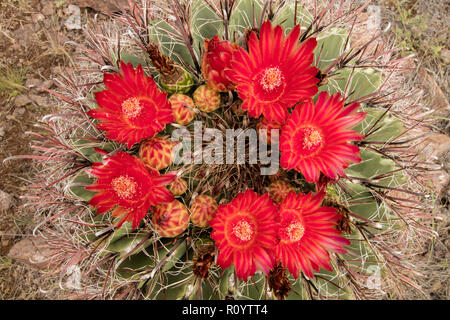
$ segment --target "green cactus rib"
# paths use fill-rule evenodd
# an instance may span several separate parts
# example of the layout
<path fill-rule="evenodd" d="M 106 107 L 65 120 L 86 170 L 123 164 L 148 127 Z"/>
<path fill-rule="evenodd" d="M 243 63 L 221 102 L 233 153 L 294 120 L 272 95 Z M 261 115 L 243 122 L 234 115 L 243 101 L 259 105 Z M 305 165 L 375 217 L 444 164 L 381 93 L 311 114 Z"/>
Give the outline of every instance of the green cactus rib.
<path fill-rule="evenodd" d="M 156 21 L 152 21 L 149 27 L 149 36 L 152 42 L 157 43 L 160 47 L 162 53 L 170 58 L 174 61 L 186 67 L 188 66 L 194 67 L 194 61 L 190 53 L 185 44 L 182 40 L 182 38 L 178 31 L 165 21 L 161 20 Z"/>
<path fill-rule="evenodd" d="M 91 198 L 95 195 L 95 192 L 90 191 L 85 189 L 85 186 L 91 185 L 94 181 L 89 176 L 86 172 L 82 171 L 76 175 L 72 178 L 71 182 L 68 185 L 67 192 L 70 196 L 74 196 L 79 199 L 83 201 L 89 202 Z"/>
<path fill-rule="evenodd" d="M 148 55 L 146 53 L 145 55 L 145 59 L 135 55 L 133 55 L 125 51 L 121 51 L 120 56 L 120 61 L 122 61 L 125 63 L 131 63 L 135 69 L 138 65 L 140 65 L 145 66 L 148 59 Z M 114 60 L 116 63 L 116 65 L 120 65 L 119 64 L 116 56 Z"/>
<path fill-rule="evenodd" d="M 242 42 L 245 30 L 250 30 L 253 28 L 258 28 L 261 22 L 261 18 L 264 6 L 263 1 L 259 0 L 240 0 L 237 4 L 230 18 L 230 23 L 229 27 L 230 31 L 230 39 L 235 40 L 241 45 L 243 44 Z"/>
<path fill-rule="evenodd" d="M 289 0 L 276 14 L 273 19 L 273 23 L 277 25 L 281 25 L 285 31 L 285 32 L 289 32 L 296 24 L 300 25 L 302 30 L 307 29 L 313 21 L 313 17 L 306 9 L 299 5 L 297 5 L 297 11 L 295 11 L 295 2 Z"/>
<path fill-rule="evenodd" d="M 92 141 L 81 139 L 71 139 L 71 147 L 76 150 L 92 163 L 97 162 L 102 162 L 102 155 L 93 148 L 97 148 L 107 151 L 105 152 L 110 152 L 117 149 L 117 144 L 113 142 L 104 142 Z"/>
<path fill-rule="evenodd" d="M 347 49 L 349 49 L 344 46 L 348 43 L 349 32 L 347 30 L 340 28 L 331 28 L 326 31 L 319 34 L 316 39 L 317 41 L 317 45 L 315 51 L 315 63 L 321 71 L 323 70 L 335 61 Z"/>
<path fill-rule="evenodd" d="M 191 26 L 194 45 L 194 49 L 197 50 L 198 55 L 200 56 L 199 48 L 203 47 L 204 39 L 210 39 L 216 35 L 223 34 L 224 30 L 224 26 L 222 20 L 217 14 L 205 1 L 201 0 L 193 0 L 191 6 Z"/>

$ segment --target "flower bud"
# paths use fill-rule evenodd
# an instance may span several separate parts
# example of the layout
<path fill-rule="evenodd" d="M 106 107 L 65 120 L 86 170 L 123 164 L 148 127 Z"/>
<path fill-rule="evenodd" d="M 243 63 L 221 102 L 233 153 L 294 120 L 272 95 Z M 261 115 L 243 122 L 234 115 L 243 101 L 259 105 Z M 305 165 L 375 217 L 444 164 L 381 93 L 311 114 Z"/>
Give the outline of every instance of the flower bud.
<path fill-rule="evenodd" d="M 292 185 L 285 181 L 282 180 L 278 180 L 273 182 L 269 185 L 269 195 L 272 200 L 276 203 L 282 202 L 289 192 L 294 191 L 295 191 L 295 189 Z"/>
<path fill-rule="evenodd" d="M 224 70 L 230 67 L 233 53 L 237 48 L 237 44 L 224 40 L 219 40 L 218 36 L 214 36 L 213 38 L 204 40 L 204 53 L 202 61 L 202 74 L 208 86 L 214 90 L 220 92 L 225 92 L 234 89 L 234 85 L 225 75 Z"/>
<path fill-rule="evenodd" d="M 203 85 L 198 87 L 195 91 L 193 95 L 194 101 L 198 109 L 204 112 L 210 112 L 214 111 L 219 108 L 221 101 L 220 94 L 212 89 L 206 85 Z"/>
<path fill-rule="evenodd" d="M 173 94 L 168 100 L 172 107 L 172 114 L 176 122 L 181 125 L 186 125 L 190 123 L 194 119 L 195 115 L 195 110 L 194 112 L 195 105 L 193 100 L 189 96 L 181 94 Z"/>
<path fill-rule="evenodd" d="M 189 214 L 187 209 L 184 204 L 176 200 L 165 203 L 161 203 L 157 205 L 154 209 L 152 221 L 153 226 L 158 233 L 161 237 L 165 237 L 172 238 L 177 236 L 184 232 L 187 228 L 189 223 Z"/>
<path fill-rule="evenodd" d="M 218 204 L 213 197 L 206 195 L 198 195 L 194 200 L 191 206 L 190 211 L 190 219 L 193 224 L 199 227 L 205 228 L 209 225 L 209 221 L 214 217 L 214 215 L 218 208 Z"/>
<path fill-rule="evenodd" d="M 167 168 L 172 162 L 172 151 L 175 143 L 165 138 L 156 137 L 143 143 L 140 148 L 139 152 L 139 156 L 143 161 L 145 165 L 153 169 L 157 170 L 161 170 Z"/>
<path fill-rule="evenodd" d="M 185 193 L 187 189 L 187 182 L 183 179 L 177 177 L 174 180 L 168 187 L 169 191 L 171 191 L 174 196 L 179 196 Z"/>

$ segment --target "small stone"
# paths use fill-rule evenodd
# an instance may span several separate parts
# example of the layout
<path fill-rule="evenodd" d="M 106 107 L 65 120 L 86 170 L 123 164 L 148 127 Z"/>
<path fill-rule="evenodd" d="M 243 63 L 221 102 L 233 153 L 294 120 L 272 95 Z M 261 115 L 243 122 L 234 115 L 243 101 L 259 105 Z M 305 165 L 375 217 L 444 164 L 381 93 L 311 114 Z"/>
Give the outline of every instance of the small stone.
<path fill-rule="evenodd" d="M 444 48 L 439 51 L 439 54 L 442 58 L 446 64 L 450 64 L 450 50 L 446 48 Z"/>
<path fill-rule="evenodd" d="M 15 39 L 11 47 L 9 48 L 14 52 L 16 52 L 21 49 L 20 44 L 16 42 L 16 41 Z"/>
<path fill-rule="evenodd" d="M 40 85 L 41 81 L 39 79 L 31 78 L 32 79 L 27 79 L 25 83 L 25 87 L 32 89 Z"/>
<path fill-rule="evenodd" d="M 43 15 L 47 16 L 51 16 L 54 12 L 53 1 L 47 1 L 43 4 L 42 13 Z"/>
<path fill-rule="evenodd" d="M 74 5 L 70 4 L 72 5 L 69 5 L 67 11 L 70 15 L 70 16 L 66 21 L 64 25 L 69 30 L 77 30 L 82 29 L 81 22 L 80 8 L 78 6 Z"/>
<path fill-rule="evenodd" d="M 57 65 L 52 67 L 51 68 L 51 74 L 54 75 L 59 75 L 59 74 L 63 73 L 63 70 L 61 66 Z"/>
<path fill-rule="evenodd" d="M 15 109 L 15 110 L 13 115 L 16 116 L 23 116 L 25 114 L 26 110 L 24 107 L 22 107 Z"/>
<path fill-rule="evenodd" d="M 450 104 L 446 96 L 436 81 L 424 68 L 420 68 L 417 74 L 421 81 L 421 86 L 422 84 L 424 90 L 428 93 L 426 98 L 429 102 L 430 106 L 435 110 L 435 115 L 440 116 L 446 116 L 450 110 Z"/>
<path fill-rule="evenodd" d="M 440 281 L 438 281 L 434 283 L 431 289 L 432 292 L 436 292 L 441 288 L 441 284 Z"/>
<path fill-rule="evenodd" d="M 90 8 L 94 10 L 105 14 L 109 14 L 120 11 L 119 7 L 116 5 L 119 4 L 122 6 L 126 6 L 128 1 L 124 0 L 117 0 L 113 1 L 109 0 L 105 1 L 91 0 L 73 0 L 70 2 L 82 8 Z"/>
<path fill-rule="evenodd" d="M 26 87 L 33 90 L 35 92 L 40 93 L 47 92 L 42 88 L 49 89 L 53 86 L 54 83 L 53 80 L 46 80 L 44 81 L 40 79 L 28 79 L 25 83 L 25 87 Z"/>
<path fill-rule="evenodd" d="M 31 18 L 33 23 L 35 23 L 35 24 L 39 22 L 44 20 L 45 18 L 45 16 L 43 14 L 39 13 L 34 13 L 36 14 L 32 14 Z"/>
<path fill-rule="evenodd" d="M 44 248 L 46 242 L 44 238 L 40 237 L 30 237 L 22 240 L 13 245 L 8 254 L 8 257 L 15 260 L 40 269 L 44 269 L 50 264 L 50 260 L 52 256 L 51 250 Z"/>
<path fill-rule="evenodd" d="M 12 207 L 13 201 L 13 200 L 12 196 L 5 192 L 1 190 L 0 191 L 0 211 L 5 211 Z"/>
<path fill-rule="evenodd" d="M 33 24 L 29 23 L 31 24 L 26 24 L 14 31 L 14 38 L 18 39 L 18 41 L 19 45 L 23 48 L 29 48 L 32 44 L 36 37 L 36 33 Z"/>
<path fill-rule="evenodd" d="M 450 179 L 450 177 L 446 170 L 440 170 L 436 171 L 433 171 L 429 176 L 431 180 L 431 187 L 436 193 L 438 195 L 444 196 L 447 189 L 446 189 L 449 183 Z"/>
<path fill-rule="evenodd" d="M 31 100 L 35 103 L 40 106 L 45 106 L 47 104 L 47 100 L 46 97 L 34 94 L 31 94 L 30 97 Z"/>
<path fill-rule="evenodd" d="M 17 236 L 21 234 L 21 232 L 20 228 L 16 226 L 11 226 L 13 227 L 8 227 L 6 231 L 0 231 L 0 239 L 1 241 L 8 240 L 14 240 Z"/>
<path fill-rule="evenodd" d="M 17 96 L 14 101 L 15 105 L 20 108 L 21 107 L 23 107 L 31 103 L 31 102 L 30 98 L 26 95 L 22 95 L 24 94 Z"/>
<path fill-rule="evenodd" d="M 6 134 L 6 132 L 5 128 L 1 127 L 0 128 L 0 141 L 3 140 Z"/>
<path fill-rule="evenodd" d="M 41 86 L 44 88 L 49 89 L 54 85 L 54 81 L 50 79 L 48 80 L 44 80 L 46 81 L 42 82 Z M 44 92 L 44 90 L 40 90 L 42 91 L 38 91 L 40 92 Z"/>

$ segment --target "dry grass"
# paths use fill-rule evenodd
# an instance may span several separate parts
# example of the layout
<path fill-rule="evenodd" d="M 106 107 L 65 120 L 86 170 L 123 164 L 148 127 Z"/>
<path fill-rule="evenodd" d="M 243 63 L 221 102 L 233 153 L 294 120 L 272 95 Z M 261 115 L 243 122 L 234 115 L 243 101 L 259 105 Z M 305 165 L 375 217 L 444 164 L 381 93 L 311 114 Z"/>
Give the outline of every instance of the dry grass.
<path fill-rule="evenodd" d="M 24 208 L 20 198 L 26 191 L 26 187 L 30 182 L 34 173 L 31 167 L 30 161 L 16 161 L 2 164 L 3 159 L 13 155 L 31 153 L 29 146 L 29 136 L 24 133 L 31 130 L 35 122 L 40 119 L 45 111 L 44 107 L 31 104 L 19 108 L 15 103 L 15 98 L 23 94 L 38 94 L 34 91 L 26 88 L 25 84 L 28 79 L 47 79 L 54 75 L 52 68 L 62 65 L 67 65 L 71 63 L 72 48 L 64 43 L 68 40 L 61 38 L 62 33 L 57 30 L 64 30 L 61 26 L 65 18 L 61 15 L 62 9 L 55 10 L 51 21 L 45 21 L 33 22 L 33 17 L 41 12 L 43 3 L 55 3 L 49 0 L 5 0 L 0 2 L 0 127 L 4 136 L 0 137 L 0 189 L 6 192 L 14 197 L 13 207 L 5 212 L 0 212 L 0 300 L 9 299 L 54 299 L 63 298 L 61 290 L 53 290 L 59 286 L 54 279 L 44 280 L 40 271 L 11 260 L 6 255 L 11 246 L 16 242 L 31 235 L 36 222 L 33 217 L 34 212 L 29 208 Z M 69 41 L 80 36 L 76 32 L 69 35 Z"/>
<path fill-rule="evenodd" d="M 426 107 L 437 110 L 430 117 L 433 121 L 429 126 L 431 130 L 437 133 L 449 134 L 449 123 L 450 116 L 448 107 L 449 57 L 445 55 L 449 48 L 449 22 L 448 18 L 450 7 L 447 1 L 439 0 L 380 0 L 376 2 L 381 6 L 383 23 L 391 23 L 401 55 L 413 55 L 414 71 L 405 80 L 405 85 L 413 89 L 422 89 L 424 98 L 419 102 Z M 448 183 L 440 194 L 434 194 L 434 201 L 435 205 L 433 215 L 437 217 L 433 226 L 436 237 L 424 244 L 422 254 L 416 257 L 414 262 L 420 269 L 422 274 L 419 283 L 429 299 L 450 299 L 450 276 L 448 266 L 448 259 L 450 255 L 450 243 L 448 242 L 449 228 L 448 214 L 449 204 Z M 420 299 L 425 298 L 414 290 L 408 293 L 410 299 Z M 447 150 L 441 160 L 445 164 L 448 160 L 449 151 Z"/>
<path fill-rule="evenodd" d="M 26 88 L 24 87 L 25 77 L 27 70 L 23 68 L 15 68 L 10 66 L 6 66 L 0 69 L 0 96 L 4 96 L 8 100 L 15 97 L 25 90 Z"/>

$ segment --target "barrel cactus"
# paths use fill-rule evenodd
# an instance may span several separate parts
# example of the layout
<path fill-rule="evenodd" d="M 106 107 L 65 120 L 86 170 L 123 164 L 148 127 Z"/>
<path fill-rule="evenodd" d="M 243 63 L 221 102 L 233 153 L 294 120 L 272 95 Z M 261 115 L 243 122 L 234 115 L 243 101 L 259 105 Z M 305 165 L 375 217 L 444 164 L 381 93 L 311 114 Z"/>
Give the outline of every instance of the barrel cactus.
<path fill-rule="evenodd" d="M 323 1 L 321 8 L 312 8 L 308 1 L 219 0 L 153 1 L 135 1 L 108 27 L 117 33 L 120 45 L 105 33 L 106 28 L 88 32 L 91 36 L 85 52 L 89 62 L 89 76 L 74 72 L 61 76 L 58 90 L 51 92 L 57 101 L 55 113 L 45 116 L 34 135 L 40 155 L 31 158 L 43 161 L 39 168 L 45 179 L 30 186 L 30 196 L 43 219 L 36 231 L 46 234 L 63 276 L 69 265 L 76 265 L 84 271 L 84 295 L 105 298 L 190 299 L 346 299 L 402 296 L 398 286 L 415 285 L 411 266 L 402 257 L 408 255 L 408 243 L 429 231 L 419 220 L 427 205 L 412 210 L 409 203 L 423 198 L 422 189 L 412 184 L 421 168 L 414 162 L 413 141 L 408 132 L 409 125 L 395 108 L 398 101 L 388 75 L 396 66 L 388 47 L 378 46 L 369 53 L 368 44 L 352 47 L 351 21 L 364 7 L 342 9 L 332 1 Z M 247 151 L 239 155 L 234 146 L 231 155 L 224 138 L 232 129 L 238 142 L 242 134 Z M 251 131 L 261 128 L 270 131 L 256 148 Z M 276 170 L 269 170 L 269 162 L 253 161 L 263 146 Z M 61 254 L 62 242 L 73 249 Z"/>

